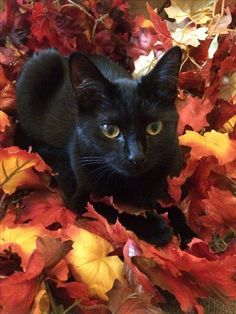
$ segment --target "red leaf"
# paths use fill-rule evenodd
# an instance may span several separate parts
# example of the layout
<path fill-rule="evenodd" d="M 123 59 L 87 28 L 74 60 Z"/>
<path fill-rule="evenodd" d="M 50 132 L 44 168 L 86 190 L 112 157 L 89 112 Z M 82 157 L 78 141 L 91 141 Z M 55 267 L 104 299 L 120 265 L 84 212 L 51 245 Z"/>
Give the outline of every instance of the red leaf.
<path fill-rule="evenodd" d="M 211 240 L 213 234 L 221 235 L 225 235 L 230 229 L 236 232 L 236 197 L 229 191 L 222 191 L 214 187 L 208 192 L 208 197 L 202 201 L 205 206 L 205 215 L 199 218 L 199 220 L 202 225 L 202 231 L 201 235 L 205 238 Z"/>
<path fill-rule="evenodd" d="M 183 102 L 179 101 L 177 103 L 177 107 L 179 115 L 178 132 L 179 135 L 183 134 L 184 129 L 186 126 L 190 126 L 194 131 L 199 131 L 203 128 L 207 126 L 208 126 L 208 122 L 206 119 L 206 115 L 213 109 L 213 105 L 209 102 L 207 101 L 203 101 L 201 98 L 195 97 L 188 95 Z"/>
<path fill-rule="evenodd" d="M 157 34 L 159 40 L 162 44 L 165 50 L 167 50 L 173 46 L 172 44 L 172 40 L 171 35 L 167 27 L 166 22 L 161 19 L 161 18 L 153 9 L 149 4 L 147 1 L 147 10 L 149 14 L 150 18 L 154 25 L 155 30 Z"/>
<path fill-rule="evenodd" d="M 1 65 L 0 66 L 0 109 L 7 112 L 13 110 L 15 106 L 15 88 L 12 82 L 9 81 L 6 77 L 3 69 Z"/>
<path fill-rule="evenodd" d="M 18 223 L 22 223 L 31 221 L 34 224 L 38 224 L 40 223 L 46 227 L 55 224 L 59 224 L 64 227 L 75 222 L 76 214 L 65 208 L 63 202 L 60 198 L 58 194 L 47 191 L 35 191 L 28 195 L 23 198 L 22 203 L 23 207 L 20 212 L 18 218 L 16 222 Z"/>
<path fill-rule="evenodd" d="M 78 226 L 96 234 L 102 237 L 111 243 L 117 248 L 124 245 L 129 238 L 137 239 L 135 235 L 130 231 L 128 231 L 122 226 L 118 220 L 117 220 L 115 224 L 111 225 L 110 225 L 104 217 L 96 212 L 92 205 L 88 203 L 87 208 L 88 212 L 83 215 L 84 217 L 89 218 L 95 219 L 95 221 L 83 221 L 83 220 L 78 222 Z"/>

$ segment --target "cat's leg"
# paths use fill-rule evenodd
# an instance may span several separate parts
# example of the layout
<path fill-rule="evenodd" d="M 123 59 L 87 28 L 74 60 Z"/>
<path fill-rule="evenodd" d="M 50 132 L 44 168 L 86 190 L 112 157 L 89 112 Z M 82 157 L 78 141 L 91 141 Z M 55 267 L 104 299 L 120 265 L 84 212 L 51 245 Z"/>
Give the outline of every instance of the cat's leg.
<path fill-rule="evenodd" d="M 157 246 L 163 246 L 167 244 L 171 241 L 173 235 L 172 228 L 167 225 L 160 215 L 154 212 L 146 212 L 146 217 L 139 215 L 138 216 L 126 213 L 122 213 L 120 214 L 113 208 L 100 203 L 94 205 L 97 212 L 102 215 L 107 219 L 109 223 L 115 223 L 116 219 L 118 218 L 120 222 L 125 228 L 134 232 L 139 238 Z"/>

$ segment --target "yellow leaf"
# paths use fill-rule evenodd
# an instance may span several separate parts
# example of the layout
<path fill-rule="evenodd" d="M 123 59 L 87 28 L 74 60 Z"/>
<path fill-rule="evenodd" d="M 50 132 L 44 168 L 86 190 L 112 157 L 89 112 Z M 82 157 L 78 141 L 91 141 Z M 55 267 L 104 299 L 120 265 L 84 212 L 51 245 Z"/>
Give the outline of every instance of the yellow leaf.
<path fill-rule="evenodd" d="M 1 221 L 0 228 L 0 252 L 10 249 L 12 252 L 16 253 L 21 257 L 22 261 L 21 265 L 25 271 L 29 259 L 32 253 L 36 247 L 36 238 L 46 232 L 40 226 L 16 225 L 16 227 L 12 227 L 6 226 L 8 225 Z"/>
<path fill-rule="evenodd" d="M 133 73 L 133 77 L 136 78 L 145 75 L 151 71 L 153 69 L 157 62 L 157 58 L 155 56 L 153 51 L 149 51 L 151 52 L 146 56 L 144 55 L 140 55 L 138 59 L 134 61 L 135 69 Z"/>
<path fill-rule="evenodd" d="M 181 145 L 187 146 L 191 147 L 191 157 L 198 160 L 205 156 L 215 156 L 218 160 L 220 165 L 226 164 L 236 159 L 236 141 L 230 139 L 227 133 L 222 134 L 213 130 L 210 132 L 206 132 L 203 136 L 194 131 L 186 131 L 186 134 L 179 137 L 180 146 Z"/>
<path fill-rule="evenodd" d="M 236 124 L 236 114 L 234 115 L 226 122 L 225 121 L 224 125 L 218 130 L 222 132 L 226 132 L 230 133 L 233 132 L 235 124 Z"/>
<path fill-rule="evenodd" d="M 83 229 L 78 228 L 71 224 L 65 231 L 68 236 L 74 241 L 73 246 L 73 250 L 66 255 L 66 260 L 69 264 L 72 272 L 76 280 L 84 282 L 87 286 L 90 297 L 97 297 L 103 300 L 108 300 L 106 293 L 111 289 L 116 278 L 117 279 L 123 282 L 123 263 L 118 256 L 109 256 L 107 255 L 113 251 L 112 245 L 107 241 L 99 236 L 98 236 Z"/>
<path fill-rule="evenodd" d="M 223 77 L 221 83 L 219 95 L 219 98 L 221 98 L 228 101 L 232 101 L 234 105 L 235 103 L 236 105 L 236 72 L 234 72 L 228 75 L 224 76 Z"/>
<path fill-rule="evenodd" d="M 188 18 L 193 21 L 197 24 L 204 24 L 208 22 L 212 17 L 212 13 L 214 5 L 214 0 L 172 0 L 171 2 L 171 6 L 165 9 L 166 12 L 170 18 L 174 18 L 175 19 L 177 23 L 181 22 L 187 18 Z"/>
<path fill-rule="evenodd" d="M 179 45 L 184 47 L 185 46 L 189 45 L 195 47 L 199 46 L 200 44 L 199 40 L 204 40 L 206 39 L 208 35 L 206 32 L 207 32 L 207 28 L 206 27 L 202 27 L 198 28 L 196 26 L 192 26 L 187 24 L 184 28 L 177 28 L 173 34 L 172 32 L 172 37 L 175 42 Z"/>
<path fill-rule="evenodd" d="M 0 111 L 0 132 L 4 132 L 7 126 L 8 128 L 11 125 L 10 120 L 7 114 L 1 110 Z"/>

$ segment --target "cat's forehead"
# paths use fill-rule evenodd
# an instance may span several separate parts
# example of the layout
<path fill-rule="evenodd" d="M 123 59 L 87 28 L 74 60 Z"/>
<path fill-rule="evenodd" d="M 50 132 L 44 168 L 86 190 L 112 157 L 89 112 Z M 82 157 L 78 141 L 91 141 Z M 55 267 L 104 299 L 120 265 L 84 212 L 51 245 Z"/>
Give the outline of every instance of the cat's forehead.
<path fill-rule="evenodd" d="M 127 123 L 130 123 L 136 120 L 140 121 L 141 120 L 147 121 L 155 119 L 170 120 L 177 120 L 177 114 L 175 108 L 170 109 L 166 108 L 165 104 L 161 102 L 156 99 L 155 100 L 149 95 L 145 95 L 139 85 L 141 83 L 137 80 L 126 79 L 122 79 L 115 82 L 115 89 L 112 94 L 110 99 L 107 104 L 104 108 L 103 114 L 113 121 L 121 120 Z"/>

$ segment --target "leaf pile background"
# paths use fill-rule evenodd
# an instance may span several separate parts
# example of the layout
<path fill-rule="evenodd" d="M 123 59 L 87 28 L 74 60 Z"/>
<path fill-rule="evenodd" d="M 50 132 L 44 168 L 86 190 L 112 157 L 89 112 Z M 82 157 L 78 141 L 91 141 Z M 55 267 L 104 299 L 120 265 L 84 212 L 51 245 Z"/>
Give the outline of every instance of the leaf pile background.
<path fill-rule="evenodd" d="M 236 9 L 234 0 L 217 1 L 211 0 L 172 0 L 164 10 L 169 18 L 165 20 L 147 3 L 147 16 L 134 16 L 130 13 L 128 1 L 122 0 L 103 1 L 95 0 L 74 1 L 70 0 L 50 1 L 2 0 L 0 18 L 0 238 L 0 313 L 8 314 L 15 313 L 15 308 L 20 314 L 52 313 L 163 313 L 160 307 L 166 290 L 176 298 L 183 312 L 193 311 L 204 314 L 204 309 L 198 299 L 211 296 L 226 300 L 236 300 L 236 113 L 236 59 L 235 28 Z M 66 56 L 76 50 L 84 52 L 104 54 L 121 64 L 136 77 L 148 72 L 163 53 L 174 45 L 179 45 L 184 53 L 180 74 L 178 98 L 176 102 L 180 118 L 178 128 L 179 140 L 185 152 L 185 165 L 179 177 L 169 178 L 170 203 L 161 206 L 177 205 L 184 214 L 188 224 L 197 236 L 182 250 L 177 236 L 164 249 L 159 249 L 139 239 L 131 232 L 125 229 L 118 221 L 112 226 L 89 203 L 84 219 L 77 220 L 75 214 L 66 209 L 56 187 L 51 185 L 52 171 L 37 154 L 22 150 L 14 146 L 13 138 L 17 121 L 15 106 L 15 84 L 23 66 L 34 51 L 53 46 Z"/>

